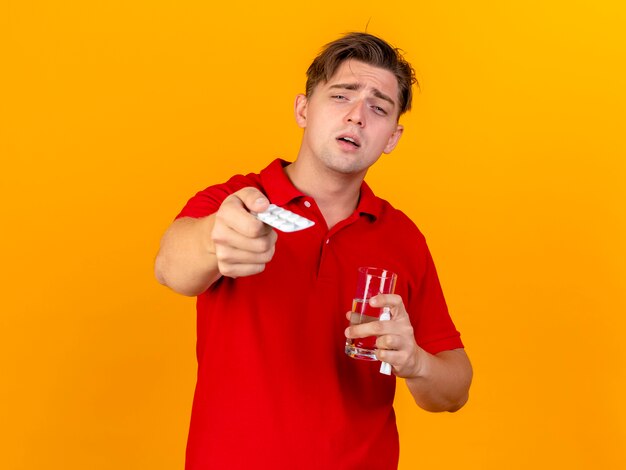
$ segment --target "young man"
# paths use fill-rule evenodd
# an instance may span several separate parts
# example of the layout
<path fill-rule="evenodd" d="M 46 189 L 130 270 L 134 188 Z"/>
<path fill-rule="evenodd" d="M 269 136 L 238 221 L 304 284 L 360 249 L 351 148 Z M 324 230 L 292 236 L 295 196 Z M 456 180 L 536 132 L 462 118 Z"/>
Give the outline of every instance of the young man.
<path fill-rule="evenodd" d="M 422 234 L 405 215 L 374 194 L 362 179 L 381 154 L 391 152 L 404 132 L 397 118 L 410 108 L 415 73 L 397 50 L 377 37 L 353 32 L 327 45 L 309 68 L 306 95 L 296 96 L 295 120 L 304 131 L 301 147 L 294 163 L 276 160 L 258 174 L 236 175 L 226 183 L 209 187 L 191 199 L 164 236 L 156 262 L 157 280 L 182 294 L 197 296 L 198 372 L 187 450 L 187 469 L 396 469 L 399 451 L 393 406 L 396 376 L 404 378 L 418 406 L 431 411 L 457 411 L 467 400 L 472 372 L 459 335 L 450 319 L 431 257 Z M 347 326 L 359 266 L 381 267 L 397 273 L 396 295 L 379 295 L 370 302 L 374 307 L 391 306 L 392 320 Z M 294 233 L 278 233 L 249 213 L 264 211 L 271 202 L 315 221 L 314 227 Z M 392 365 L 393 376 L 379 374 L 380 363 L 352 359 L 344 354 L 345 337 L 356 338 L 376 335 L 377 358 Z"/>

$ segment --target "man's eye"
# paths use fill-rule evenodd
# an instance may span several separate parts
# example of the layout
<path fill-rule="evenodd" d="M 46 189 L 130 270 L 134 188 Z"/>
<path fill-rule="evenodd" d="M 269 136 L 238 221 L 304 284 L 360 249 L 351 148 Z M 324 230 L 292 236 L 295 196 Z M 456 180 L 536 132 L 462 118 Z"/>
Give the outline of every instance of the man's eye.
<path fill-rule="evenodd" d="M 343 95 L 333 95 L 332 98 L 334 99 L 343 100 L 347 98 Z"/>
<path fill-rule="evenodd" d="M 374 111 L 378 114 L 385 115 L 387 115 L 387 112 L 382 107 L 378 106 L 373 106 Z"/>

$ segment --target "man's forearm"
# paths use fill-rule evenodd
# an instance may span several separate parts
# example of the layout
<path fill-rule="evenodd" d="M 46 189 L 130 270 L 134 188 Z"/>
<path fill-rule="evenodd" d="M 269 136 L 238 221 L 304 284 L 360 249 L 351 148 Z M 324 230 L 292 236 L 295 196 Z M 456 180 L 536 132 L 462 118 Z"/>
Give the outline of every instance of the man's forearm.
<path fill-rule="evenodd" d="M 176 220 L 165 233 L 161 241 L 161 245 L 155 261 L 155 276 L 159 282 L 184 295 L 194 296 L 203 292 L 221 276 L 218 269 L 217 262 L 210 236 L 214 221 L 215 215 L 196 219 L 187 217 Z"/>
<path fill-rule="evenodd" d="M 418 360 L 420 364 L 419 373 L 417 377 L 406 378 L 407 385 L 416 403 L 425 410 L 433 412 L 448 411 L 453 412 L 458 410 L 467 402 L 472 378 L 472 368 L 464 349 L 442 351 L 434 356 L 420 349 L 420 356 Z"/>

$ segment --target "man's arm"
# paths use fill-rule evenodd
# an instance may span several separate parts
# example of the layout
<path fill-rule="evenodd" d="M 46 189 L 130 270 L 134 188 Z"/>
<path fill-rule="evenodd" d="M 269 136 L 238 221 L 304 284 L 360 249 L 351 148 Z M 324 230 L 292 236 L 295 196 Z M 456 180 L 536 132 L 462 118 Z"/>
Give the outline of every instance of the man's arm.
<path fill-rule="evenodd" d="M 211 239 L 211 235 L 215 220 L 215 214 L 210 216 L 196 219 L 188 217 L 181 218 L 173 222 L 162 238 L 160 248 L 155 261 L 155 276 L 159 282 L 184 295 L 193 296 L 200 294 L 220 277 L 214 246 Z"/>
<path fill-rule="evenodd" d="M 468 357 L 463 349 L 445 351 L 432 355 L 417 345 L 410 320 L 400 296 L 392 294 L 388 295 L 378 295 L 370 300 L 370 304 L 374 307 L 390 306 L 392 317 L 390 321 L 376 321 L 348 327 L 345 334 L 349 338 L 358 338 L 376 335 L 377 359 L 390 364 L 395 375 L 406 379 L 407 385 L 416 403 L 425 410 L 434 412 L 443 411 L 457 411 L 467 402 L 473 373 Z M 349 320 L 351 312 L 348 312 L 347 316 Z"/>
<path fill-rule="evenodd" d="M 469 397 L 469 390 L 473 374 L 469 358 L 463 349 L 448 350 L 432 355 L 420 348 L 421 356 L 417 361 L 420 366 L 416 376 L 406 377 L 406 383 L 417 404 L 425 410 L 433 412 L 446 411 L 453 412 L 459 410 L 467 401 Z"/>
<path fill-rule="evenodd" d="M 225 199 L 216 213 L 202 218 L 184 217 L 173 222 L 164 235 L 155 262 L 155 276 L 159 282 L 184 295 L 195 296 L 203 292 L 214 282 L 222 276 L 237 277 L 255 274 L 264 270 L 265 264 L 271 260 L 277 236 L 274 231 L 251 215 L 249 211 L 263 211 L 268 207 L 269 201 L 257 188 L 247 187 L 234 193 Z"/>

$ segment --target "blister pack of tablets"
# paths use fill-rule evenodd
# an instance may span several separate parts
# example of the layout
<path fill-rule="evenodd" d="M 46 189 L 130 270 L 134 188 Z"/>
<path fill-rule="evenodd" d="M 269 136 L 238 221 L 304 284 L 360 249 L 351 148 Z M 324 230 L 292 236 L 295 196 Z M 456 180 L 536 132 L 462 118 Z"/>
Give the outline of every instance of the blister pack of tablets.
<path fill-rule="evenodd" d="M 270 226 L 284 232 L 296 232 L 313 226 L 315 222 L 281 207 L 272 204 L 271 203 L 266 211 L 258 213 L 253 213 L 258 219 Z"/>
<path fill-rule="evenodd" d="M 391 315 L 389 307 L 384 307 L 382 312 L 379 318 L 379 321 L 388 321 L 391 319 Z M 390 364 L 385 362 L 381 362 L 380 371 L 381 374 L 387 375 L 391 375 L 391 366 Z"/>

